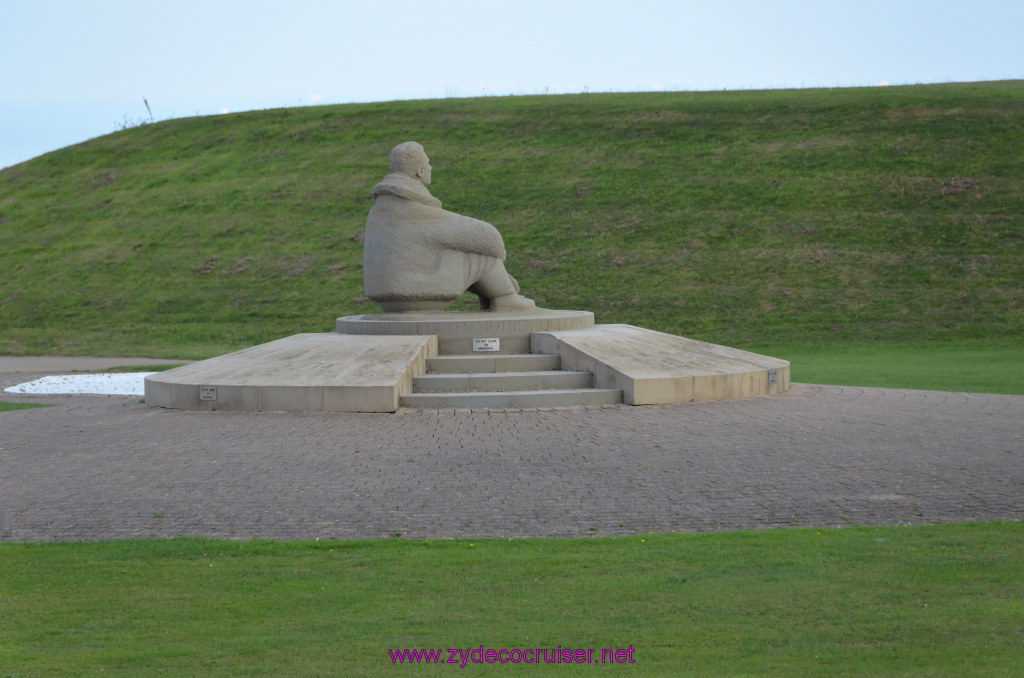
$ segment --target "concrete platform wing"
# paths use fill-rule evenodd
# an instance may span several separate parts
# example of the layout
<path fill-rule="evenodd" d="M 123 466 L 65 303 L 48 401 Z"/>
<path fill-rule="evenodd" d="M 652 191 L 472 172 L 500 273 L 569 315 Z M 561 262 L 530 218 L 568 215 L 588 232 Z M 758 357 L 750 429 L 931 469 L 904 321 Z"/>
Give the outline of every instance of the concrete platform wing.
<path fill-rule="evenodd" d="M 635 405 L 719 400 L 785 392 L 790 388 L 790 366 L 787 361 L 628 325 L 596 325 L 591 328 L 566 331 L 538 332 L 532 336 L 532 352 L 561 355 L 563 369 L 593 372 L 595 387 L 621 389 L 624 403 Z"/>
<path fill-rule="evenodd" d="M 218 357 L 152 375 L 145 381 L 146 403 L 152 406 L 196 410 L 395 412 L 400 397 L 411 392 L 413 377 L 424 372 L 426 359 L 437 354 L 436 336 L 361 336 L 332 333 L 296 335 Z"/>

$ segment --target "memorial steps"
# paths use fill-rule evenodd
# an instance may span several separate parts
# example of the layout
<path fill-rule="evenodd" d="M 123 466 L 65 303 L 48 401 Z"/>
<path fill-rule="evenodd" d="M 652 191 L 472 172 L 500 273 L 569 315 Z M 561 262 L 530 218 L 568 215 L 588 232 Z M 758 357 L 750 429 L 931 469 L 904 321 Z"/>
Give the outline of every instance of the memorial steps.
<path fill-rule="evenodd" d="M 622 390 L 593 388 L 594 378 L 592 372 L 561 369 L 561 357 L 557 355 L 517 354 L 499 355 L 468 354 L 464 355 L 447 355 L 426 359 L 427 373 L 413 378 L 413 393 L 402 396 L 400 402 L 403 407 L 420 408 L 535 408 L 614 404 L 622 401 Z"/>

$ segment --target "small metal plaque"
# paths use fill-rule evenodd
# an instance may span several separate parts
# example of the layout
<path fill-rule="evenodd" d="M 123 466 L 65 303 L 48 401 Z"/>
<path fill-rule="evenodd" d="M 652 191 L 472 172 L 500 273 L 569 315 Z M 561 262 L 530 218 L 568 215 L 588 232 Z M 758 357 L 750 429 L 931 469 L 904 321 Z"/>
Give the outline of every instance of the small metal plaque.
<path fill-rule="evenodd" d="M 199 401 L 217 401 L 217 394 L 216 387 L 210 386 L 199 386 Z"/>
<path fill-rule="evenodd" d="M 778 384 L 778 370 L 768 370 L 768 381 L 769 385 Z"/>
<path fill-rule="evenodd" d="M 498 352 L 500 349 L 500 338 L 473 338 L 472 352 Z"/>

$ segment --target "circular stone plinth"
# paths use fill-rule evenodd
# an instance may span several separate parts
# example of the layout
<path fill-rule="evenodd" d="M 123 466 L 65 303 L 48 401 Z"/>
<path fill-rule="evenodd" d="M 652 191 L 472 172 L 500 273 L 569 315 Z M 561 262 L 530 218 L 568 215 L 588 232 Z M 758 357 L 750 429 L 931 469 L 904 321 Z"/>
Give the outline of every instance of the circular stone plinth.
<path fill-rule="evenodd" d="M 537 309 L 529 311 L 473 311 L 384 313 L 342 317 L 338 318 L 336 324 L 336 332 L 343 334 L 376 335 L 435 335 L 442 339 L 463 339 L 487 337 L 526 338 L 532 333 L 539 332 L 591 328 L 594 324 L 594 313 L 587 311 Z"/>

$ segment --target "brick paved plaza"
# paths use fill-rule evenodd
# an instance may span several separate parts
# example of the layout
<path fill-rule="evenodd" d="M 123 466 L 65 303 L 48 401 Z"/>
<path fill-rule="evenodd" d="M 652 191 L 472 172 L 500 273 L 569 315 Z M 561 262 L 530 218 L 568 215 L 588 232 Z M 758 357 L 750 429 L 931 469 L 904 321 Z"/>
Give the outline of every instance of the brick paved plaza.
<path fill-rule="evenodd" d="M 0 540 L 92 540 L 181 536 L 297 539 L 406 537 L 556 537 L 796 526 L 892 525 L 1024 518 L 1024 397 L 795 384 L 786 394 L 714 403 L 521 411 L 402 410 L 394 414 L 191 412 L 147 407 L 136 398 L 103 396 L 33 397 L 56 407 L 0 413 Z"/>

